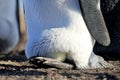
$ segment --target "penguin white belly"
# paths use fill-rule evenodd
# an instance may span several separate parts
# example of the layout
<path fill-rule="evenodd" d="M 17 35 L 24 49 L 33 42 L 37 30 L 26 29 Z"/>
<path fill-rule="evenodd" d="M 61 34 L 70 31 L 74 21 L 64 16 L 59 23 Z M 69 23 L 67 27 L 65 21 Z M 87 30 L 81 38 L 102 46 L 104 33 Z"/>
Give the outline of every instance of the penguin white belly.
<path fill-rule="evenodd" d="M 93 47 L 94 41 L 89 32 L 83 19 L 80 8 L 79 4 L 79 0 L 24 0 L 26 12 L 25 14 L 26 16 L 26 22 L 28 37 L 28 41 L 26 47 L 26 54 L 27 58 L 29 58 L 37 56 L 42 56 L 49 57 L 57 59 L 61 61 L 64 61 L 66 58 L 74 61 L 77 67 L 79 68 L 88 66 L 88 61 L 92 51 Z M 35 6 L 30 6 L 33 5 Z"/>

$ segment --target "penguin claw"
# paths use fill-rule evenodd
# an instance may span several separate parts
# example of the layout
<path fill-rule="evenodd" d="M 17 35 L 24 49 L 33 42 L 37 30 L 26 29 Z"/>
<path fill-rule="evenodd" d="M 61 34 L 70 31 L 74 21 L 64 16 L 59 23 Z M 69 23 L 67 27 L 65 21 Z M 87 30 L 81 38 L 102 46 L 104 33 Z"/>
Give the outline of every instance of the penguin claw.
<path fill-rule="evenodd" d="M 50 58 L 42 57 L 34 57 L 36 58 L 31 58 L 29 62 L 35 65 L 37 65 L 37 67 L 42 67 L 40 66 L 48 67 L 46 68 L 52 67 L 60 69 L 72 69 L 74 66 L 70 64 L 58 61 L 58 60 Z"/>

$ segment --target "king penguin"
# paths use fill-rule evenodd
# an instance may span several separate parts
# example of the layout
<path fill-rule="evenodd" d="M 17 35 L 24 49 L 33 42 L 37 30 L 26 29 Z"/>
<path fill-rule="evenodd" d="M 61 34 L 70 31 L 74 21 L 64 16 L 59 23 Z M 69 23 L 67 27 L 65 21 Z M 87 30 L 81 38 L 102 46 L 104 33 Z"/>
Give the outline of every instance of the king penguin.
<path fill-rule="evenodd" d="M 58 60 L 59 61 L 65 61 L 66 59 L 71 61 L 75 63 L 75 64 L 78 69 L 91 68 L 97 68 L 105 66 L 107 66 L 107 64 L 102 57 L 98 56 L 93 53 L 93 47 L 96 41 L 102 45 L 107 46 L 111 43 L 110 42 L 109 34 L 106 27 L 100 8 L 100 1 L 98 0 L 24 0 L 25 17 L 28 39 L 25 50 L 26 56 L 29 59 L 33 57 L 37 57 L 39 56 L 53 58 Z"/>

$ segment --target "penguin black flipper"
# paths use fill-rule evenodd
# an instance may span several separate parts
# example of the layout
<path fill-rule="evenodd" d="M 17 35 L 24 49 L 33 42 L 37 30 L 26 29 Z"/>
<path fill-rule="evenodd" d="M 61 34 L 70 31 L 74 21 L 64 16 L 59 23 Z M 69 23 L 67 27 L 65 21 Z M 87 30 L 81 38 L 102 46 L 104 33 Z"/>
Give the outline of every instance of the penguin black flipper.
<path fill-rule="evenodd" d="M 110 39 L 109 34 L 104 21 L 102 14 L 99 8 L 98 7 L 98 1 L 96 0 L 78 0 L 80 1 L 80 5 L 82 12 L 82 14 L 88 29 L 90 33 L 96 41 L 102 45 L 107 46 L 110 44 Z"/>

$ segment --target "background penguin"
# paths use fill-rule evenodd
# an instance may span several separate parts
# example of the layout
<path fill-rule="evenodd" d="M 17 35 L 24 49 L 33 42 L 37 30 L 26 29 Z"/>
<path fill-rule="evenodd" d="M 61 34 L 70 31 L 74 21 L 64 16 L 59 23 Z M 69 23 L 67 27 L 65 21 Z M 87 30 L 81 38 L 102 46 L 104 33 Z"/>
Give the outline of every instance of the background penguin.
<path fill-rule="evenodd" d="M 101 8 L 106 24 L 107 27 L 110 35 L 111 40 L 111 44 L 107 47 L 101 45 L 97 43 L 96 44 L 94 50 L 95 53 L 100 55 L 104 57 L 104 58 L 110 60 L 108 59 L 113 59 L 113 60 L 117 59 L 120 60 L 120 0 L 101 0 Z"/>
<path fill-rule="evenodd" d="M 109 65 L 100 57 L 94 54 L 92 51 L 94 44 L 95 40 L 96 40 L 101 44 L 105 46 L 109 45 L 110 43 L 109 35 L 105 25 L 104 20 L 101 13 L 99 5 L 99 1 L 95 0 L 69 0 L 24 0 L 25 15 L 27 30 L 28 37 L 28 41 L 26 47 L 26 54 L 27 58 L 35 57 L 39 56 L 46 57 L 54 58 L 60 61 L 64 61 L 66 59 L 73 61 L 78 69 L 87 68 L 92 68 L 105 67 Z"/>
<path fill-rule="evenodd" d="M 3 52 L 9 52 L 15 47 L 19 40 L 19 33 L 18 29 L 19 31 L 18 26 L 18 15 L 17 17 L 18 12 L 17 9 L 18 11 L 17 5 L 18 7 L 17 2 L 18 4 L 17 0 L 0 0 L 0 53 Z"/>

